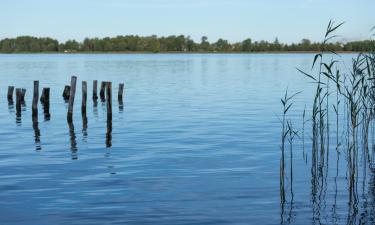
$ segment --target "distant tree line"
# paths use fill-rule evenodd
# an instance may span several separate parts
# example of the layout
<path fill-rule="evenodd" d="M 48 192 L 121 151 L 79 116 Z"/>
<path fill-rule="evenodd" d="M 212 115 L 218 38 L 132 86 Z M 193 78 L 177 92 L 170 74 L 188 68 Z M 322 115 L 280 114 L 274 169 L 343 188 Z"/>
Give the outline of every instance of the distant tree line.
<path fill-rule="evenodd" d="M 22 36 L 15 38 L 7 38 L 0 40 L 0 53 L 15 53 L 30 52 L 34 53 L 43 52 L 151 52 L 155 53 L 162 52 L 267 52 L 318 51 L 323 50 L 336 51 L 370 51 L 375 50 L 375 42 L 371 40 L 359 41 L 343 43 L 340 42 L 330 43 L 323 46 L 321 43 L 311 41 L 307 39 L 303 39 L 300 43 L 292 44 L 284 44 L 279 42 L 277 38 L 273 42 L 263 41 L 253 41 L 249 38 L 241 42 L 233 43 L 223 39 L 220 39 L 215 42 L 210 43 L 207 37 L 203 36 L 200 42 L 195 42 L 188 36 L 181 35 L 177 36 L 159 37 L 154 35 L 144 37 L 133 35 L 123 36 L 100 38 L 86 38 L 82 43 L 75 40 L 69 40 L 61 44 L 57 40 L 50 38 L 40 38 L 28 36 Z"/>

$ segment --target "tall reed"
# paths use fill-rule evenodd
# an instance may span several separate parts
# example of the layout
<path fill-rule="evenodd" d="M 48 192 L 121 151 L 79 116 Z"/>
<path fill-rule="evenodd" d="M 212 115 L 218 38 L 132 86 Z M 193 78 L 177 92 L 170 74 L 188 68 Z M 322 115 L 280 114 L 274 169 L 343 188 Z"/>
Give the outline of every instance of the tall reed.
<path fill-rule="evenodd" d="M 312 140 L 311 149 L 311 191 L 314 213 L 316 208 L 321 206 L 315 204 L 318 199 L 324 198 L 327 183 L 329 158 L 330 140 L 333 134 L 337 157 L 335 183 L 335 199 L 337 195 L 337 178 L 339 174 L 339 156 L 342 152 L 346 154 L 347 167 L 346 176 L 348 183 L 350 215 L 358 215 L 358 170 L 360 166 L 359 159 L 362 148 L 364 157 L 363 165 L 375 173 L 375 122 L 375 42 L 372 41 L 374 47 L 371 52 L 358 53 L 348 66 L 345 60 L 337 53 L 330 49 L 330 43 L 338 36 L 334 33 L 345 23 L 337 23 L 329 21 L 321 46 L 321 51 L 313 57 L 311 71 L 307 72 L 297 68 L 297 70 L 308 78 L 314 86 L 315 93 L 312 100 L 311 113 L 311 136 Z M 294 129 L 291 122 L 287 117 L 287 113 L 292 105 L 291 100 L 294 96 L 288 97 L 287 90 L 282 100 L 283 108 L 281 160 L 280 184 L 284 185 L 285 173 L 285 140 L 287 139 L 290 146 L 290 180 L 293 181 L 293 140 L 298 133 Z M 306 105 L 302 117 L 303 121 L 302 128 L 303 156 L 305 161 L 305 139 Z M 331 133 L 330 122 L 335 124 L 333 128 L 336 133 Z M 284 187 L 281 200 L 285 203 L 285 189 Z M 368 143 L 374 143 L 370 151 Z M 293 183 L 290 186 L 293 198 Z M 329 98 L 333 97 L 333 101 Z M 346 142 L 346 146 L 342 144 Z"/>

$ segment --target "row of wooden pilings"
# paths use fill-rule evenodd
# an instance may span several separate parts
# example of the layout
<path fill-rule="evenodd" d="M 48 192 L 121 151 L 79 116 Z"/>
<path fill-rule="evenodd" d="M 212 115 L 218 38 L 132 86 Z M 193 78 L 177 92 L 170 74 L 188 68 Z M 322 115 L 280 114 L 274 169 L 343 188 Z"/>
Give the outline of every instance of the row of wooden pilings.
<path fill-rule="evenodd" d="M 76 92 L 77 80 L 77 76 L 72 76 L 70 85 L 66 85 L 62 95 L 64 99 L 68 104 L 67 119 L 68 123 L 73 123 L 73 112 L 75 96 Z M 107 120 L 110 121 L 112 120 L 112 82 L 103 81 L 101 84 L 100 91 L 99 95 L 101 100 L 106 103 L 107 113 Z M 15 89 L 16 99 L 16 109 L 17 115 L 21 115 L 21 105 L 25 104 L 25 99 L 26 89 L 19 88 L 14 89 L 14 86 L 9 86 L 7 95 L 8 103 L 13 104 L 13 94 Z M 33 91 L 32 108 L 32 119 L 33 123 L 38 122 L 38 111 L 39 89 L 39 81 L 34 81 Z M 50 101 L 50 88 L 47 87 L 42 89 L 42 94 L 40 98 L 40 102 L 42 103 L 44 109 L 44 113 L 47 118 L 51 117 L 49 111 Z M 86 114 L 87 96 L 87 81 L 82 81 L 82 99 L 81 110 L 83 118 L 87 120 Z M 98 81 L 94 79 L 93 84 L 93 93 L 92 97 L 94 102 L 96 102 L 98 98 L 97 90 L 98 88 Z M 118 97 L 119 103 L 123 101 L 124 84 L 120 82 L 118 92 Z"/>

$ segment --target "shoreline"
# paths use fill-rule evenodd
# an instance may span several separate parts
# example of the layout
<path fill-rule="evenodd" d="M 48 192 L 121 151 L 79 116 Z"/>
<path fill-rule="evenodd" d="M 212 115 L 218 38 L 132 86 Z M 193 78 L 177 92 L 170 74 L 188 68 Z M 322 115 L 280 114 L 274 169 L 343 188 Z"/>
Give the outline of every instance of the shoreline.
<path fill-rule="evenodd" d="M 98 55 L 102 54 L 135 55 L 140 54 L 138 55 L 145 54 L 153 55 L 174 54 L 187 54 L 185 55 L 194 54 L 219 54 L 217 55 L 223 54 L 221 55 L 230 54 L 244 54 L 248 55 L 255 54 L 316 54 L 321 52 L 319 51 L 279 51 L 245 52 L 155 52 L 157 53 L 151 52 L 133 52 L 129 51 L 111 52 L 113 51 L 107 52 L 103 52 L 93 51 L 91 52 L 85 51 L 81 52 L 9 52 L 11 53 L 0 52 L 0 55 L 22 55 L 20 54 L 28 55 L 26 54 L 35 55 L 44 55 L 53 54 L 70 55 L 89 54 L 93 55 L 98 54 Z M 335 53 L 340 54 L 357 54 L 362 52 L 352 51 L 338 51 Z M 334 54 L 331 52 L 324 52 L 328 54 Z"/>

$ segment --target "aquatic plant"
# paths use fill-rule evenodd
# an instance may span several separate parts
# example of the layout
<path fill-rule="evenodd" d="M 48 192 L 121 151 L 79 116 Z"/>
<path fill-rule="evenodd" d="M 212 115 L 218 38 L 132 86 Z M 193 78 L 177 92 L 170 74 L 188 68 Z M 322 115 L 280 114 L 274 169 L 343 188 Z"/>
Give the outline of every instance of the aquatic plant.
<path fill-rule="evenodd" d="M 303 159 L 307 162 L 307 153 L 305 153 L 305 132 L 306 112 L 310 111 L 311 131 L 311 192 L 314 216 L 319 217 L 314 211 L 322 206 L 318 202 L 324 198 L 327 183 L 330 142 L 331 131 L 330 123 L 334 123 L 336 152 L 337 158 L 335 184 L 335 202 L 332 210 L 336 212 L 337 180 L 339 173 L 339 155 L 344 152 L 347 165 L 346 178 L 348 182 L 348 203 L 349 207 L 348 224 L 356 222 L 359 201 L 358 192 L 359 166 L 375 173 L 374 167 L 375 149 L 375 74 L 375 49 L 369 52 L 362 52 L 357 54 L 348 65 L 334 49 L 330 49 L 330 42 L 338 36 L 334 32 L 345 23 L 337 23 L 329 21 L 324 38 L 320 47 L 320 52 L 315 55 L 312 61 L 311 71 L 307 72 L 301 69 L 297 68 L 299 72 L 307 77 L 314 86 L 315 93 L 312 100 L 311 108 L 304 109 L 302 117 L 303 121 L 302 126 Z M 290 121 L 285 117 L 292 104 L 286 93 L 282 101 L 283 107 L 282 134 L 280 177 L 280 185 L 284 184 L 285 174 L 285 141 L 286 137 L 290 146 L 290 174 L 289 180 L 293 181 L 293 151 L 292 147 L 294 138 L 297 134 Z M 285 203 L 285 188 L 282 186 L 281 201 Z M 291 183 L 291 195 L 293 199 L 293 184 Z M 370 152 L 369 143 L 373 144 Z M 364 159 L 361 165 L 359 158 Z M 375 47 L 375 42 L 371 39 L 372 43 Z M 330 98 L 334 98 L 332 104 Z M 333 113 L 334 122 L 331 118 Z"/>

